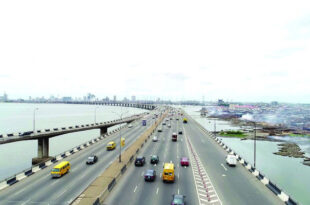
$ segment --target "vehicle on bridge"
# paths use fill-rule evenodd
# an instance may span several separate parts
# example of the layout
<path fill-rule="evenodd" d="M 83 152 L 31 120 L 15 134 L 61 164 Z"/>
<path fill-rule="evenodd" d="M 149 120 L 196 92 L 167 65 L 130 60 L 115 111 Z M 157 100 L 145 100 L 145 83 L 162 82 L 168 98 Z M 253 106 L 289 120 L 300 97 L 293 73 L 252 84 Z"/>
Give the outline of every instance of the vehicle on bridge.
<path fill-rule="evenodd" d="M 116 143 L 114 141 L 110 141 L 107 145 L 106 149 L 107 147 L 107 150 L 112 150 L 116 148 Z"/>
<path fill-rule="evenodd" d="M 86 162 L 86 164 L 93 164 L 97 162 L 98 161 L 98 157 L 96 155 L 92 155 L 90 156 L 89 156 Z"/>
<path fill-rule="evenodd" d="M 56 177 L 60 177 L 68 172 L 69 172 L 70 168 L 70 162 L 68 161 L 64 161 L 60 163 L 55 166 L 54 167 L 51 172 L 51 174 L 53 178 Z"/>
<path fill-rule="evenodd" d="M 232 154 L 228 154 L 226 158 L 226 163 L 230 166 L 236 166 L 237 161 L 237 157 L 236 156 Z"/>
<path fill-rule="evenodd" d="M 158 141 L 158 137 L 157 136 L 153 136 L 152 140 L 153 142 L 157 142 Z"/>
<path fill-rule="evenodd" d="M 182 130 L 181 130 L 177 133 L 179 134 L 183 134 Z"/>
<path fill-rule="evenodd" d="M 142 122 L 142 126 L 146 126 L 146 119 L 143 119 Z"/>
<path fill-rule="evenodd" d="M 155 181 L 156 177 L 156 171 L 154 170 L 147 170 L 144 176 L 145 181 Z"/>
<path fill-rule="evenodd" d="M 173 199 L 172 200 L 171 205 L 185 205 L 185 196 L 183 195 L 172 195 Z"/>
<path fill-rule="evenodd" d="M 178 134 L 174 133 L 172 135 L 172 141 L 177 141 L 177 135 Z"/>
<path fill-rule="evenodd" d="M 187 118 L 183 118 L 183 123 L 187 124 L 186 123 L 188 122 Z"/>
<path fill-rule="evenodd" d="M 182 157 L 180 162 L 181 166 L 189 166 L 189 159 L 186 157 Z"/>
<path fill-rule="evenodd" d="M 162 132 L 162 127 L 159 127 L 157 131 L 160 132 Z"/>
<path fill-rule="evenodd" d="M 172 163 L 165 163 L 164 165 L 162 177 L 163 182 L 174 182 L 175 173 L 174 172 L 174 164 Z"/>
<path fill-rule="evenodd" d="M 145 163 L 145 157 L 143 156 L 138 156 L 135 161 L 135 166 L 143 166 Z"/>
<path fill-rule="evenodd" d="M 151 164 L 157 164 L 159 161 L 159 156 L 155 155 L 152 155 L 150 161 Z"/>

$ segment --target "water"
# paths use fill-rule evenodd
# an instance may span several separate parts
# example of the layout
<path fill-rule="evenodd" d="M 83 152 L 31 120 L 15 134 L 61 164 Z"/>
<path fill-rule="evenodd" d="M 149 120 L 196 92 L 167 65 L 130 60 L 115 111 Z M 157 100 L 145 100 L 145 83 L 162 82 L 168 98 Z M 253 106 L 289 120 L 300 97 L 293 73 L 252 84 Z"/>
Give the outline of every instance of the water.
<path fill-rule="evenodd" d="M 35 126 L 36 130 L 41 129 L 65 127 L 69 126 L 94 123 L 95 119 L 95 109 L 96 111 L 96 122 L 110 121 L 111 120 L 120 118 L 118 114 L 127 112 L 123 117 L 144 112 L 145 110 L 134 108 L 126 108 L 110 106 L 62 104 L 29 104 L 7 103 L 0 103 L 0 133 L 4 134 L 21 132 L 33 130 L 33 113 L 35 108 L 37 108 L 35 118 Z M 37 157 L 37 140 L 32 140 L 30 141 L 23 141 L 0 145 L 0 181 L 30 167 L 32 158 Z M 54 156 L 101 135 L 99 129 L 78 132 L 50 138 L 50 156 Z"/>
<path fill-rule="evenodd" d="M 256 165 L 257 169 L 273 182 L 277 184 L 281 188 L 294 199 L 303 204 L 310 204 L 310 192 L 309 188 L 310 182 L 310 167 L 302 164 L 303 159 L 291 158 L 272 154 L 278 151 L 277 142 L 261 141 L 257 141 L 256 148 L 257 148 L 256 157 Z M 222 138 L 223 142 L 253 165 L 254 158 L 253 149 L 253 140 L 243 140 L 232 138 Z M 202 118 L 199 112 L 196 112 L 202 107 L 194 106 L 187 106 L 182 108 L 208 130 L 213 131 L 214 127 L 213 121 L 209 122 L 208 118 Z M 294 137 L 284 137 L 285 140 L 299 144 L 302 150 L 306 151 L 308 156 L 310 152 L 310 138 Z M 217 130 L 226 129 L 238 129 L 238 127 L 233 127 L 226 121 L 217 121 Z"/>

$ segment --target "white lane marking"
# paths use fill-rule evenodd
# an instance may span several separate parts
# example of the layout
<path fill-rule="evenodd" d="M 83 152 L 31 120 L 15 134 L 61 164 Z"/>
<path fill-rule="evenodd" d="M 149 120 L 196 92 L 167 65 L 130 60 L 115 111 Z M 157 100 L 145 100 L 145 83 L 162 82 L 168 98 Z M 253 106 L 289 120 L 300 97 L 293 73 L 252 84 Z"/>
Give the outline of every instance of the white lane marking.
<path fill-rule="evenodd" d="M 224 174 L 221 176 L 225 177 L 227 175 Z"/>
<path fill-rule="evenodd" d="M 142 171 L 141 176 L 143 176 L 144 172 L 145 171 Z"/>
<path fill-rule="evenodd" d="M 179 194 L 179 188 L 178 190 L 178 196 Z"/>
<path fill-rule="evenodd" d="M 30 199 L 26 201 L 21 204 L 21 205 L 25 205 L 26 204 L 30 201 L 32 200 Z"/>
<path fill-rule="evenodd" d="M 134 190 L 134 192 L 136 192 L 137 186 L 136 186 Z"/>
<path fill-rule="evenodd" d="M 156 193 L 157 194 L 158 194 L 159 188 L 157 188 Z"/>
<path fill-rule="evenodd" d="M 162 173 L 160 173 L 160 179 L 162 177 Z"/>
<path fill-rule="evenodd" d="M 221 165 L 224 169 L 226 172 L 227 170 L 227 169 L 223 164 L 222 162 Z"/>

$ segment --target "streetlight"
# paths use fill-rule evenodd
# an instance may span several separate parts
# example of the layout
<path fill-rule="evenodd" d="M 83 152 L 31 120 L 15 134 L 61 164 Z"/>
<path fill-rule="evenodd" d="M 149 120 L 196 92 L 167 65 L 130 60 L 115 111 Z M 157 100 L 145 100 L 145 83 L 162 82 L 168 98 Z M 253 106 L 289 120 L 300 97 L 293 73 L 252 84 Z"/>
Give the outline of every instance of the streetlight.
<path fill-rule="evenodd" d="M 33 134 L 35 131 L 35 111 L 39 109 L 40 108 L 34 108 L 33 113 Z"/>
<path fill-rule="evenodd" d="M 112 113 L 117 114 L 120 118 L 121 121 L 123 116 L 123 115 L 127 113 L 128 113 L 128 111 L 124 112 L 121 111 L 121 114 L 117 113 L 112 111 Z M 120 149 L 119 158 L 119 162 L 121 162 L 121 126 L 120 129 L 120 137 L 119 135 L 120 139 Z"/>
<path fill-rule="evenodd" d="M 98 107 L 99 109 L 98 105 L 96 108 L 95 106 L 94 117 L 94 121 L 96 124 L 96 111 Z"/>
<path fill-rule="evenodd" d="M 254 120 L 253 124 L 254 122 L 254 168 L 256 168 L 256 123 Z"/>
<path fill-rule="evenodd" d="M 216 119 L 214 117 L 214 137 L 216 137 Z"/>

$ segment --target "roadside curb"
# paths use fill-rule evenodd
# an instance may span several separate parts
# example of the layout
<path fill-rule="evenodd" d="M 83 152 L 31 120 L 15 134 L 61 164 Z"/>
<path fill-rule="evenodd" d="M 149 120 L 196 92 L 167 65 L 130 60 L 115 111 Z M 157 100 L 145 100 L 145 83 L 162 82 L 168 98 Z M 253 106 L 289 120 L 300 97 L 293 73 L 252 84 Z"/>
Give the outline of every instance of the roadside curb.
<path fill-rule="evenodd" d="M 198 127 L 210 137 L 214 139 L 217 144 L 223 148 L 227 153 L 235 155 L 240 164 L 241 164 L 251 173 L 262 183 L 271 191 L 281 199 L 285 204 L 290 205 L 297 205 L 298 203 L 288 195 L 280 188 L 274 183 L 269 180 L 269 179 L 265 177 L 265 175 L 255 168 L 249 163 L 245 160 L 239 155 L 226 145 L 223 143 L 221 139 L 217 137 L 212 133 L 210 132 L 195 120 L 190 116 L 186 114 L 188 118 L 189 118 L 198 125 Z"/>
<path fill-rule="evenodd" d="M 1 181 L 0 182 L 0 191 L 19 182 L 28 177 L 29 177 L 37 172 L 42 170 L 46 168 L 51 165 L 52 165 L 68 157 L 69 156 L 74 154 L 98 142 L 104 139 L 109 136 L 118 132 L 122 129 L 127 127 L 129 125 L 124 125 L 109 132 L 102 136 L 100 136 L 91 140 L 81 144 L 56 156 L 52 159 L 38 164 L 29 168 L 28 168 L 23 171 L 5 179 Z"/>

